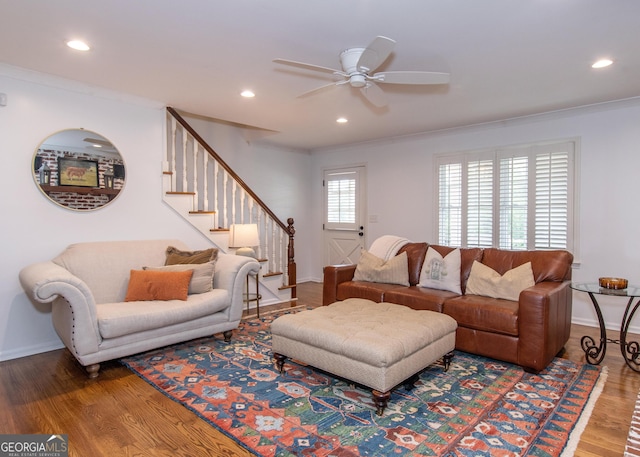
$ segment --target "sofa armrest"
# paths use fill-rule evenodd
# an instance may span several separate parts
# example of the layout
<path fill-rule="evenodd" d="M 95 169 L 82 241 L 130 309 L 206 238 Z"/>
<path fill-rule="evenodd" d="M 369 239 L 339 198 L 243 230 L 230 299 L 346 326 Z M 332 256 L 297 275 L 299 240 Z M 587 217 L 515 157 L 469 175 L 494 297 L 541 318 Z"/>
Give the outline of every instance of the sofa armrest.
<path fill-rule="evenodd" d="M 356 269 L 356 264 L 351 265 L 329 265 L 324 268 L 323 295 L 323 305 L 328 305 L 337 301 L 337 288 L 340 283 L 346 282 L 352 280 Z"/>
<path fill-rule="evenodd" d="M 32 300 L 42 303 L 52 303 L 52 320 L 57 333 L 69 349 L 77 354 L 82 355 L 97 352 L 101 339 L 98 327 L 97 309 L 93 295 L 86 283 L 66 269 L 50 261 L 30 265 L 22 269 L 19 274 L 19 280 L 26 293 Z"/>
<path fill-rule="evenodd" d="M 258 275 L 260 268 L 260 264 L 254 259 L 250 257 L 241 256 L 230 254 L 219 253 L 215 265 L 214 280 L 213 287 L 217 289 L 224 289 L 228 291 L 230 297 L 229 320 L 240 320 L 242 315 L 244 302 L 243 297 L 247 274 Z"/>
<path fill-rule="evenodd" d="M 544 369 L 562 349 L 568 340 L 571 332 L 572 296 L 570 285 L 570 281 L 559 282 L 543 281 L 521 292 L 519 299 L 518 321 L 519 329 L 518 357 L 523 361 L 523 365 L 531 368 L 536 371 Z"/>

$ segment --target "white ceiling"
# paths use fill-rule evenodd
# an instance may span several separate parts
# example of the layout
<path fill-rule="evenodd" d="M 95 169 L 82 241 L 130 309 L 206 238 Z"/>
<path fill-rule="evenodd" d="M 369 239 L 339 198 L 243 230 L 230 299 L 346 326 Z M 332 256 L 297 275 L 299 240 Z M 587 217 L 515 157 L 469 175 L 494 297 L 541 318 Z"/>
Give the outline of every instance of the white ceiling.
<path fill-rule="evenodd" d="M 640 0 L 161 0 L 0 0 L 0 62 L 51 74 L 163 102 L 182 111 L 263 129 L 252 131 L 256 138 L 284 146 L 309 150 L 504 119 L 640 96 Z M 390 104 L 384 110 L 367 104 L 356 89 L 343 85 L 300 99 L 299 94 L 332 81 L 331 76 L 272 63 L 273 58 L 289 59 L 340 69 L 338 55 L 345 48 L 368 45 L 378 34 L 397 40 L 395 51 L 380 69 L 439 71 L 452 73 L 449 86 L 383 86 Z M 82 37 L 93 49 L 82 54 L 65 47 L 66 40 Z M 611 57 L 615 65 L 596 71 L 589 64 L 600 57 Z M 252 99 L 240 98 L 239 92 L 248 87 L 258 94 Z M 339 115 L 350 119 L 345 126 L 334 122 Z"/>

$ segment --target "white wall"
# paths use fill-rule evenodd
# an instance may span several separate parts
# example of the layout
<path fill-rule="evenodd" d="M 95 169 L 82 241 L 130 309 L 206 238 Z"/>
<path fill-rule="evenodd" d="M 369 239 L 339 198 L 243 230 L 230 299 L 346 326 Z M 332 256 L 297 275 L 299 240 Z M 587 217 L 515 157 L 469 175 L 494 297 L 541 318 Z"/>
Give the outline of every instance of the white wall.
<path fill-rule="evenodd" d="M 637 231 L 640 226 L 637 183 L 640 166 L 640 98 L 615 103 L 503 122 L 326 150 L 313 152 L 313 173 L 316 184 L 312 190 L 311 212 L 315 226 L 321 227 L 322 197 L 320 183 L 323 169 L 360 163 L 366 163 L 368 180 L 368 215 L 378 215 L 378 222 L 367 225 L 367 246 L 377 237 L 386 234 L 402 235 L 416 241 L 436 242 L 435 215 L 433 154 L 576 137 L 580 138 L 579 218 L 580 242 L 573 274 L 574 281 L 596 281 L 599 276 L 623 276 L 640 287 L 640 238 Z M 595 326 L 597 319 L 587 294 L 574 292 L 573 322 Z M 608 327 L 619 328 L 626 300 L 618 298 L 599 297 Z M 321 277 L 321 230 L 314 231 L 314 275 Z M 636 324 L 632 330 L 640 333 Z"/>
<path fill-rule="evenodd" d="M 210 242 L 163 203 L 161 166 L 165 144 L 165 108 L 161 103 L 140 99 L 87 86 L 79 83 L 0 64 L 0 92 L 7 94 L 8 105 L 0 108 L 0 149 L 3 155 L 3 174 L 0 178 L 0 212 L 2 216 L 3 254 L 0 276 L 0 361 L 63 347 L 51 325 L 50 306 L 32 303 L 23 292 L 18 280 L 18 270 L 31 263 L 51 259 L 71 243 L 102 240 L 165 238 L 179 238 L 194 249 L 207 247 Z M 42 140 L 53 133 L 67 128 L 83 128 L 102 134 L 118 148 L 126 164 L 126 186 L 117 199 L 102 209 L 89 212 L 77 212 L 57 206 L 44 197 L 34 182 L 31 173 L 33 154 Z M 281 160 L 287 164 L 283 180 L 277 179 L 272 187 L 277 190 L 283 182 L 290 188 L 299 190 L 308 170 L 309 155 L 299 154 L 303 161 L 289 166 L 290 152 L 271 150 L 246 159 L 259 161 L 266 175 Z M 296 217 L 296 226 L 304 226 L 304 218 L 300 213 L 304 197 L 289 199 L 274 190 L 264 198 L 268 203 L 273 202 L 285 211 L 283 218 Z M 256 181 L 256 187 L 268 187 L 265 176 L 255 174 L 250 181 Z M 233 130 L 222 133 L 234 139 Z M 302 174 L 293 169 L 298 166 L 304 167 Z M 304 229 L 296 236 L 304 239 Z M 304 275 L 304 260 L 299 267 Z M 298 247 L 297 253 L 305 250 Z"/>

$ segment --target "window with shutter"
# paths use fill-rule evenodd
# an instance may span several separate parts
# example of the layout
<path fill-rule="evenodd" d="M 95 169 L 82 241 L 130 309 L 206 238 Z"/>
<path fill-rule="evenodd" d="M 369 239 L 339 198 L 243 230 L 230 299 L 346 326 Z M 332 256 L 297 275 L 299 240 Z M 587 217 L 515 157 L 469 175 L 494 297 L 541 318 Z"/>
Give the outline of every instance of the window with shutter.
<path fill-rule="evenodd" d="M 326 222 L 328 228 L 354 228 L 357 223 L 356 206 L 356 191 L 357 179 L 356 172 L 331 173 L 327 178 L 325 183 L 327 195 Z"/>
<path fill-rule="evenodd" d="M 576 141 L 502 148 L 496 150 L 440 156 L 436 157 L 438 204 L 438 243 L 454 246 L 475 247 L 496 247 L 513 250 L 542 249 L 563 249 L 574 250 L 573 221 L 575 217 L 572 203 L 575 167 Z"/>

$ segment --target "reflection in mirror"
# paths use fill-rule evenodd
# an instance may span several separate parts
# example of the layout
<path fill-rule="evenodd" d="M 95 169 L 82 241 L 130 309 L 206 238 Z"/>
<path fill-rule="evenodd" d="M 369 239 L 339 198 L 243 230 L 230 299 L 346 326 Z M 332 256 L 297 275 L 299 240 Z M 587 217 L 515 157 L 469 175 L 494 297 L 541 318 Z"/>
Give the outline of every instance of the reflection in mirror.
<path fill-rule="evenodd" d="M 72 129 L 61 131 L 45 139 L 36 150 L 33 162 L 33 176 L 42 191 L 50 200 L 59 205 L 73 210 L 88 211 L 103 207 L 118 196 L 125 183 L 125 168 L 121 155 L 111 142 L 97 133 L 82 129 Z"/>

